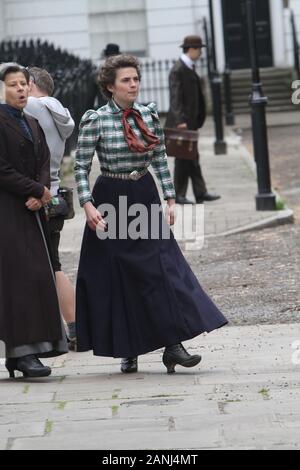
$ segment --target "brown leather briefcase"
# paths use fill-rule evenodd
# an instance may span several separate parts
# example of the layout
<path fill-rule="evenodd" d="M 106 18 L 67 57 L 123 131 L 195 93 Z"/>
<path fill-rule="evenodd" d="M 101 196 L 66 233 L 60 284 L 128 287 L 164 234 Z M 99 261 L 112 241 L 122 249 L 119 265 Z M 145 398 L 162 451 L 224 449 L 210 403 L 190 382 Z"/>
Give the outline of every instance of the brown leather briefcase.
<path fill-rule="evenodd" d="M 167 155 L 181 159 L 194 160 L 198 159 L 198 140 L 199 136 L 198 131 L 187 130 L 173 129 L 165 128 L 164 131 L 165 137 L 166 151 Z"/>

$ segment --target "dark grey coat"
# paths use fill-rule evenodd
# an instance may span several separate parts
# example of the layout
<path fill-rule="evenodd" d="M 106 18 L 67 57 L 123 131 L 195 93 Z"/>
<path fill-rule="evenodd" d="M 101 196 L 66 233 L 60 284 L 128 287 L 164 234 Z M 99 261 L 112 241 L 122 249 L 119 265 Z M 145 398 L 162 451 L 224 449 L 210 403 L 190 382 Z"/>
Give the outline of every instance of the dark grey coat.
<path fill-rule="evenodd" d="M 198 76 L 196 72 L 187 67 L 181 59 L 176 62 L 171 70 L 169 77 L 170 97 L 170 107 L 165 126 L 169 128 L 176 128 L 178 124 L 187 123 L 189 130 L 197 130 L 203 126 L 206 116 L 206 109 L 205 98 L 202 90 L 200 77 Z"/>
<path fill-rule="evenodd" d="M 35 144 L 24 135 L 17 122 L 0 107 L 0 219 L 1 223 L 0 246 L 0 339 L 4 341 L 8 347 L 12 347 L 44 341 L 54 341 L 62 338 L 62 331 L 56 290 L 43 240 L 37 222 L 35 214 L 26 208 L 25 203 L 29 196 L 41 198 L 44 191 L 44 186 L 50 187 L 50 159 L 49 152 L 44 135 L 36 120 L 27 118 L 33 133 Z M 43 209 L 39 212 L 45 224 L 45 218 Z"/>

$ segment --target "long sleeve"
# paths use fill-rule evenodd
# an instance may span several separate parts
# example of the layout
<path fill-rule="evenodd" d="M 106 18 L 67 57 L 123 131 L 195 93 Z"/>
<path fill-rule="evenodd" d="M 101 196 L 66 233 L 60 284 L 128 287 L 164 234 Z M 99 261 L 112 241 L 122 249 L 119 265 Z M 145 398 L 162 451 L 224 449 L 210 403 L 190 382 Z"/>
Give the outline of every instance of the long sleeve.
<path fill-rule="evenodd" d="M 89 109 L 82 118 L 79 128 L 79 134 L 75 158 L 75 177 L 80 205 L 82 206 L 89 201 L 93 201 L 89 183 L 89 178 L 92 162 L 100 135 L 100 121 L 97 112 Z"/>
<path fill-rule="evenodd" d="M 147 106 L 151 113 L 155 129 L 155 135 L 159 138 L 160 142 L 155 148 L 153 154 L 153 158 L 151 164 L 154 170 L 155 174 L 159 181 L 162 188 L 163 194 L 165 199 L 175 198 L 176 195 L 172 179 L 170 174 L 166 152 L 164 136 L 164 133 L 160 124 L 159 117 L 157 113 L 156 104 L 152 103 Z"/>
<path fill-rule="evenodd" d="M 184 112 L 183 102 L 184 104 L 183 95 L 183 86 L 180 79 L 179 70 L 172 70 L 169 77 L 170 101 L 170 108 L 174 117 L 175 123 L 176 126 L 187 122 L 187 117 Z"/>
<path fill-rule="evenodd" d="M 10 165 L 7 154 L 6 148 L 5 148 L 3 131 L 0 126 L 0 188 L 21 197 L 29 197 L 31 196 L 40 199 L 44 192 L 44 186 L 28 177 L 23 175 Z"/>

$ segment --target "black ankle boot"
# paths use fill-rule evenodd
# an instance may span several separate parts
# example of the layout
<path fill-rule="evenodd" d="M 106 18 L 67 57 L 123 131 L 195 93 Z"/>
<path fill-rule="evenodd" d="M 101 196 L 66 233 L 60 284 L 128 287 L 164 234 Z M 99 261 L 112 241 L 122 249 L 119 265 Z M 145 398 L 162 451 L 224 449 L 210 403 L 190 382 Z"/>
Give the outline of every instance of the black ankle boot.
<path fill-rule="evenodd" d="M 10 358 L 6 360 L 5 365 L 8 371 L 11 378 L 15 378 L 15 370 L 22 372 L 24 377 L 45 377 L 51 375 L 51 368 L 43 365 L 39 359 L 34 355 L 29 355 L 18 358 Z"/>
<path fill-rule="evenodd" d="M 123 358 L 121 361 L 121 371 L 124 373 L 133 373 L 137 372 L 138 368 L 138 362 L 137 364 L 138 359 L 137 357 L 134 357 L 130 358 Z"/>
<path fill-rule="evenodd" d="M 167 373 L 175 373 L 175 365 L 180 365 L 184 367 L 192 367 L 197 365 L 201 360 L 201 355 L 190 355 L 185 349 L 181 343 L 176 345 L 166 347 L 163 356 L 163 362 L 167 369 Z"/>

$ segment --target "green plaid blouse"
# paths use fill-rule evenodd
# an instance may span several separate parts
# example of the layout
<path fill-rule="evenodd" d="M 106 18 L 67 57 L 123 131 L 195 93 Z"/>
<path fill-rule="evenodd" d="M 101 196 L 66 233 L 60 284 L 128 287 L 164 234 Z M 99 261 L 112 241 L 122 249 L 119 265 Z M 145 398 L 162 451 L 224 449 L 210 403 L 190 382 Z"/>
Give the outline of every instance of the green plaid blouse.
<path fill-rule="evenodd" d="M 89 110 L 83 115 L 79 128 L 79 135 L 75 159 L 75 177 L 81 207 L 87 202 L 93 200 L 89 184 L 89 178 L 93 157 L 96 150 L 101 169 L 116 173 L 127 173 L 134 170 L 141 171 L 151 160 L 151 164 L 162 188 L 164 199 L 175 198 L 175 192 L 168 165 L 164 141 L 164 134 L 158 117 L 156 105 L 152 103 L 147 106 L 134 103 L 134 108 L 139 112 L 148 128 L 159 138 L 160 142 L 153 150 L 145 153 L 134 153 L 130 150 L 124 137 L 122 121 L 122 111 L 112 99 L 108 104 L 97 110 Z M 138 137 L 142 139 L 141 133 L 130 115 L 128 121 Z"/>

